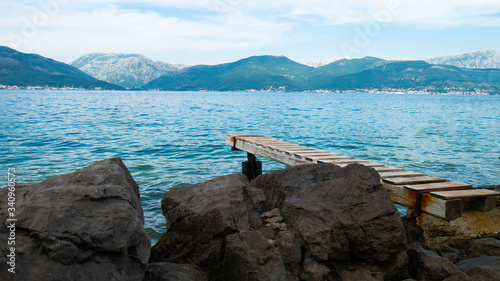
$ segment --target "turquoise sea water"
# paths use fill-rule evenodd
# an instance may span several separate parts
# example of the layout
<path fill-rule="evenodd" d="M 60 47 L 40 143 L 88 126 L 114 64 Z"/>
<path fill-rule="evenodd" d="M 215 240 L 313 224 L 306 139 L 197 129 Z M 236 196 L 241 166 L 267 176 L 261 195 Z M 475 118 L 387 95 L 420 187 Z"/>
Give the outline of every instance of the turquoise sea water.
<path fill-rule="evenodd" d="M 160 201 L 164 193 L 173 187 L 201 182 L 220 175 L 241 172 L 241 162 L 247 158 L 245 153 L 232 151 L 224 142 L 224 134 L 230 133 L 260 134 L 299 144 L 445 178 L 467 182 L 479 186 L 500 185 L 500 96 L 408 95 L 378 94 L 240 93 L 184 92 L 75 92 L 53 91 L 0 91 L 0 172 L 6 176 L 0 180 L 1 186 L 7 186 L 7 168 L 16 168 L 20 182 L 42 181 L 48 177 L 70 172 L 109 157 L 121 157 L 140 187 L 147 231 L 154 240 L 165 228 L 165 221 L 160 208 Z M 285 166 L 262 158 L 265 173 Z"/>

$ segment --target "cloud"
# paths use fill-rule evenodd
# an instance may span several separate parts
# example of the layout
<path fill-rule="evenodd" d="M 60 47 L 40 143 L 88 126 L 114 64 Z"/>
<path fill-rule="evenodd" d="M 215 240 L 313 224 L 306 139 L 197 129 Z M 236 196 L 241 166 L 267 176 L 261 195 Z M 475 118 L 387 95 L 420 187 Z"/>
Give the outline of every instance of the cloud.
<path fill-rule="evenodd" d="M 308 0 L 190 0 L 20 0 L 16 1 L 4 1 L 0 3 L 0 44 L 27 51 L 39 51 L 43 53 L 73 52 L 81 55 L 90 52 L 119 52 L 128 53 L 193 52 L 249 50 L 265 47 L 290 45 L 317 36 L 330 36 L 327 34 L 317 35 L 314 29 L 318 26 L 348 27 L 373 22 L 380 16 L 395 26 L 402 25 L 425 28 L 443 28 L 459 26 L 500 26 L 500 1 L 496 0 L 431 0 Z M 13 44 L 13 38 L 18 40 Z M 26 28 L 31 24 L 33 28 Z"/>
<path fill-rule="evenodd" d="M 105 50 L 119 52 L 148 52 L 228 50 L 242 48 L 250 48 L 272 44 L 279 44 L 281 36 L 292 28 L 290 24 L 276 22 L 272 20 L 260 19 L 247 14 L 236 11 L 230 14 L 201 15 L 195 20 L 190 20 L 177 17 L 165 16 L 151 10 L 124 9 L 117 5 L 111 4 L 104 7 L 88 11 L 72 10 L 62 12 L 56 16 L 52 17 L 42 26 L 38 26 L 36 34 L 29 36 L 28 44 L 35 45 L 40 48 L 64 49 L 86 53 L 90 50 Z M 21 26 L 16 33 L 23 35 L 23 30 Z M 11 22 L 16 20 L 7 20 Z"/>

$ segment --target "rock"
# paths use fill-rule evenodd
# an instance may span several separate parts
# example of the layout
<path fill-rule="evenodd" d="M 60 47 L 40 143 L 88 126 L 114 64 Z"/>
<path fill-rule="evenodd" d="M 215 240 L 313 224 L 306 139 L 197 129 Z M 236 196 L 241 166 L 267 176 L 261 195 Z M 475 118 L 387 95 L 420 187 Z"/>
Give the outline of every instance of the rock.
<path fill-rule="evenodd" d="M 262 216 L 262 217 L 267 218 L 271 218 L 281 216 L 281 210 L 278 208 L 276 208 L 268 212 L 263 213 Z"/>
<path fill-rule="evenodd" d="M 346 281 L 356 280 L 371 281 L 384 281 L 382 272 L 374 273 L 368 269 L 364 268 L 360 268 L 352 271 L 344 270 L 340 271 L 339 274 L 341 278 L 341 280 Z"/>
<path fill-rule="evenodd" d="M 283 261 L 272 240 L 266 239 L 261 230 L 255 230 L 226 236 L 226 242 L 224 263 L 227 280 L 256 281 L 282 281 L 286 280 L 286 271 Z"/>
<path fill-rule="evenodd" d="M 163 212 L 167 220 L 167 232 L 157 244 L 153 247 L 152 256 L 161 259 L 152 261 L 170 261 L 180 258 L 189 259 L 212 275 L 218 275 L 222 273 L 224 246 L 226 236 L 238 233 L 259 229 L 263 227 L 261 218 L 265 197 L 262 191 L 249 185 L 247 178 L 242 175 L 229 175 L 216 178 L 206 182 L 183 187 L 176 187 L 165 194 L 161 202 Z"/>
<path fill-rule="evenodd" d="M 458 267 L 475 281 L 496 281 L 500 280 L 500 256 L 485 256 L 464 260 L 458 263 Z"/>
<path fill-rule="evenodd" d="M 473 239 L 469 241 L 469 244 L 468 249 L 469 255 L 477 257 L 480 256 L 500 256 L 500 240 L 495 239 L 491 238 L 484 238 L 480 239 Z"/>
<path fill-rule="evenodd" d="M 500 206 L 488 212 L 483 212 L 475 210 L 465 210 L 460 218 L 450 221 L 443 220 L 424 213 L 421 215 L 422 219 L 420 225 L 423 229 L 425 244 L 436 244 L 459 240 L 468 240 L 472 238 L 478 237 L 484 234 L 500 234 Z"/>
<path fill-rule="evenodd" d="M 50 178 L 42 182 L 16 186 L 16 235 L 15 239 L 16 261 L 16 275 L 7 273 L 6 263 L 7 243 L 0 243 L 0 280 L 142 280 L 150 254 L 150 240 L 143 227 L 144 220 L 139 193 L 139 188 L 120 158 L 104 160 L 70 174 Z M 0 191 L 0 220 L 5 224 L 8 217 L 8 190 L 5 188 Z M 0 227 L 0 241 L 6 241 L 9 234 L 5 227 Z"/>
<path fill-rule="evenodd" d="M 370 276 L 373 280 L 402 280 L 408 277 L 407 268 L 406 237 L 399 213 L 386 191 L 380 184 L 380 177 L 375 170 L 359 165 L 353 165 L 343 168 L 329 164 L 319 164 L 293 167 L 259 176 L 250 185 L 244 175 L 231 175 L 217 178 L 207 182 L 185 187 L 177 187 L 166 193 L 162 200 L 162 208 L 167 221 L 167 231 L 153 248 L 151 262 L 191 262 L 207 273 L 209 280 L 277 280 L 295 281 L 302 280 L 336 280 L 343 278 Z"/>
<path fill-rule="evenodd" d="M 144 280 L 145 281 L 208 281 L 206 274 L 203 273 L 196 269 L 196 267 L 190 264 L 163 263 L 152 263 L 148 265 Z"/>
<path fill-rule="evenodd" d="M 450 281 L 454 280 L 471 281 L 473 280 L 463 272 L 454 264 L 449 260 L 440 256 L 435 251 L 424 249 L 421 245 L 415 244 L 411 244 L 408 250 L 410 275 L 418 281 L 438 281 L 445 280 Z"/>
<path fill-rule="evenodd" d="M 342 169 L 337 166 L 328 164 L 309 165 L 297 166 L 259 176 L 250 184 L 266 192 L 266 205 L 267 209 L 280 208 L 288 228 L 296 231 L 295 239 L 299 239 L 303 249 L 301 278 L 308 280 L 326 278 L 345 264 L 368 264 L 388 268 L 398 255 L 406 256 L 406 238 L 399 214 L 385 189 L 380 184 L 379 175 L 373 169 L 358 165 L 351 165 Z M 392 278 L 401 271 L 393 267 L 394 272 L 389 273 L 385 278 Z M 291 257 L 298 255 L 287 253 Z M 404 267 L 404 262 L 399 265 Z"/>
<path fill-rule="evenodd" d="M 252 181 L 251 185 L 264 191 L 266 199 L 266 210 L 270 210 L 276 208 L 282 208 L 282 205 L 285 199 L 298 192 L 308 190 L 317 183 L 332 179 L 334 174 L 341 170 L 341 168 L 335 165 L 327 164 L 316 164 L 314 165 L 301 165 L 292 167 L 261 175 Z"/>

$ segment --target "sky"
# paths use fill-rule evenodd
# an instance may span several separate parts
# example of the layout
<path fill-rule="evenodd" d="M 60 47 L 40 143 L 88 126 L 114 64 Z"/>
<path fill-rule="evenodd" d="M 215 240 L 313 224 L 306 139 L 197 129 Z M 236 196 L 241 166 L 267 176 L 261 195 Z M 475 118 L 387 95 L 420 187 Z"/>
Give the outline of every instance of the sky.
<path fill-rule="evenodd" d="M 39 54 L 60 61 L 69 63 L 88 53 L 107 53 L 142 54 L 154 60 L 192 65 L 197 64 L 216 64 L 229 62 L 255 55 L 284 55 L 297 62 L 308 63 L 331 61 L 343 58 L 356 58 L 371 56 L 387 59 L 426 59 L 446 55 L 455 55 L 489 49 L 500 50 L 500 1 L 496 0 L 283 0 L 21 0 L 12 1 L 0 0 L 0 45 L 7 46 L 22 52 Z"/>

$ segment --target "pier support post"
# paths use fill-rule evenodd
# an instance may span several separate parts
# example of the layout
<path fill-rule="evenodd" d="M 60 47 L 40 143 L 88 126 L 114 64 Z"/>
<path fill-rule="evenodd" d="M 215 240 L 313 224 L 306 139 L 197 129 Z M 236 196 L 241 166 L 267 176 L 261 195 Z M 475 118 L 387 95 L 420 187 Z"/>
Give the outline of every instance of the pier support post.
<path fill-rule="evenodd" d="M 248 180 L 250 181 L 262 174 L 262 162 L 257 160 L 256 156 L 254 154 L 248 153 L 247 154 L 247 161 L 242 162 L 242 173 L 247 176 Z"/>

